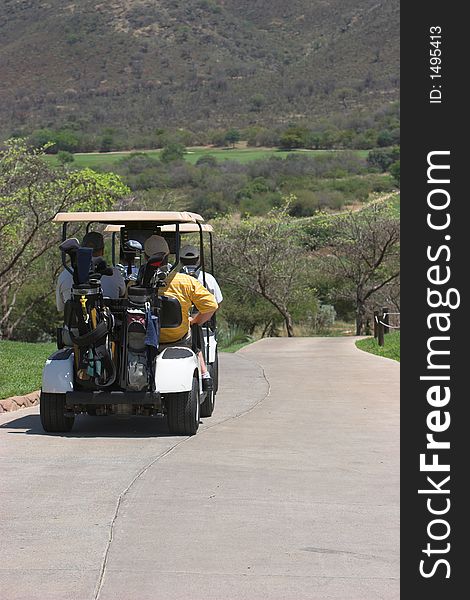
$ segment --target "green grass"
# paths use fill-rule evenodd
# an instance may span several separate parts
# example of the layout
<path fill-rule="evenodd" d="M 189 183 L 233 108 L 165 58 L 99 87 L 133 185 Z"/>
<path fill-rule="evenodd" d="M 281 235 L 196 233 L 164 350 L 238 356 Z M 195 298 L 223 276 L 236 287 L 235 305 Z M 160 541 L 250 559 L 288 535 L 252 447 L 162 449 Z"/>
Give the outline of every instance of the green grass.
<path fill-rule="evenodd" d="M 55 343 L 28 343 L 5 341 L 0 341 L 0 399 L 6 398 L 17 395 L 24 395 L 41 388 L 41 376 L 43 367 L 48 356 L 57 349 Z"/>
<path fill-rule="evenodd" d="M 395 331 L 385 335 L 384 339 L 385 343 L 383 347 L 380 347 L 374 338 L 363 339 L 356 342 L 356 346 L 360 349 L 367 352 L 392 359 L 400 362 L 400 331 Z"/>
<path fill-rule="evenodd" d="M 242 348 L 254 342 L 252 341 L 247 341 L 243 342 L 240 342 L 232 344 L 226 347 L 220 347 L 220 352 L 234 353 L 241 349 Z"/>
<path fill-rule="evenodd" d="M 255 160 L 273 156 L 285 159 L 290 154 L 301 154 L 316 155 L 333 151 L 319 150 L 305 150 L 288 152 L 279 150 L 275 148 L 270 149 L 248 148 L 188 148 L 184 159 L 194 165 L 200 157 L 207 155 L 213 156 L 219 161 L 230 160 L 245 163 Z M 143 151 L 134 150 L 125 152 L 113 153 L 81 153 L 73 155 L 75 159 L 72 164 L 74 167 L 83 168 L 109 167 L 133 152 L 143 152 L 153 158 L 158 158 L 162 150 L 145 150 Z M 47 155 L 46 160 L 53 164 L 58 164 L 56 155 Z M 369 150 L 358 150 L 354 153 L 361 157 L 366 158 L 368 154 Z"/>

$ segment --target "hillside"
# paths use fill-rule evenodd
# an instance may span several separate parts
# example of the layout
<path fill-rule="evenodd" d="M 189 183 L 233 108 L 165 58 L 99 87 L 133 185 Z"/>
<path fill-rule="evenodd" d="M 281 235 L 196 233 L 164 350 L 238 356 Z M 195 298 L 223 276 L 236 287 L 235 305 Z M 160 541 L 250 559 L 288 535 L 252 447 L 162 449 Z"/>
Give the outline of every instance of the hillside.
<path fill-rule="evenodd" d="M 377 108 L 398 98 L 399 72 L 399 0 L 393 0 L 229 0 L 126 0 L 103 2 L 92 0 L 3 0 L 0 6 L 0 133 L 4 136 L 14 132 L 28 132 L 37 127 L 57 127 L 72 124 L 85 131 L 103 130 L 108 127 L 145 132 L 161 128 L 185 127 L 196 131 L 232 125 L 240 127 L 253 123 L 271 125 L 320 116 L 344 115 L 361 108 Z"/>

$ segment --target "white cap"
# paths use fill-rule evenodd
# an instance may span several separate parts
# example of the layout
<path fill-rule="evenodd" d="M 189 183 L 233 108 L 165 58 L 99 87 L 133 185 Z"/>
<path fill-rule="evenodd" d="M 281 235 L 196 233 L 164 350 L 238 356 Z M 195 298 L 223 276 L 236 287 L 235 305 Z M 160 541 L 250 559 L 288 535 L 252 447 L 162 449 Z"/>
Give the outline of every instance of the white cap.
<path fill-rule="evenodd" d="M 162 252 L 166 254 L 170 253 L 169 247 L 167 241 L 161 236 L 156 235 L 152 235 L 145 241 L 144 248 L 145 254 L 149 257 Z"/>

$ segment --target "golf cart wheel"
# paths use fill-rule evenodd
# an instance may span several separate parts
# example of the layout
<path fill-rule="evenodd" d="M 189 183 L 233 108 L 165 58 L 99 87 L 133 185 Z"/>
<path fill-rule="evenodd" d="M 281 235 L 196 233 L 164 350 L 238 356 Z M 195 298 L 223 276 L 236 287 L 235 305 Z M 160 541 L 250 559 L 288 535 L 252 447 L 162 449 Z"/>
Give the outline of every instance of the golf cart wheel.
<path fill-rule="evenodd" d="M 215 394 L 214 390 L 207 392 L 206 397 L 200 408 L 201 417 L 210 417 L 213 412 L 215 404 Z"/>
<path fill-rule="evenodd" d="M 210 367 L 211 376 L 213 380 L 214 396 L 217 394 L 219 385 L 219 367 L 218 362 L 219 362 L 217 349 L 216 351 L 215 360 L 213 364 Z"/>
<path fill-rule="evenodd" d="M 198 379 L 194 377 L 191 391 L 172 394 L 167 395 L 167 414 L 168 426 L 171 433 L 179 435 L 192 435 L 196 434 L 199 424 L 200 409 L 199 398 L 199 384 Z"/>
<path fill-rule="evenodd" d="M 41 392 L 40 397 L 40 418 L 44 431 L 51 433 L 69 432 L 72 428 L 74 423 L 74 417 L 65 416 L 65 394 L 54 394 Z"/>
<path fill-rule="evenodd" d="M 208 369 L 210 374 L 213 381 L 213 390 L 209 391 L 206 395 L 205 401 L 201 403 L 200 413 L 201 411 L 201 417 L 211 417 L 213 413 L 215 406 L 216 388 L 217 364 L 216 362 L 211 365 L 208 365 Z"/>

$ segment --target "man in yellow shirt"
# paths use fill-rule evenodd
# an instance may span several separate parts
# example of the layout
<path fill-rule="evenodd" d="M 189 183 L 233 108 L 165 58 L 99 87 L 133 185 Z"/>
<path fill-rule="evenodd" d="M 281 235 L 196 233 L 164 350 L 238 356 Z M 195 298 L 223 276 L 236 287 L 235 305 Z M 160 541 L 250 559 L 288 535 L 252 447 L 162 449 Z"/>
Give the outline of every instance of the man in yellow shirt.
<path fill-rule="evenodd" d="M 160 332 L 160 347 L 173 344 L 178 341 L 181 345 L 191 346 L 190 325 L 201 325 L 211 319 L 218 308 L 214 295 L 207 290 L 198 280 L 187 274 L 177 273 L 167 287 L 160 290 L 163 295 L 176 298 L 180 302 L 182 313 L 182 322 L 180 326 L 175 328 L 162 328 Z M 168 260 L 169 248 L 166 241 L 162 236 L 152 235 L 146 241 L 144 245 L 144 251 L 147 257 L 161 253 L 165 255 L 162 264 L 166 264 Z M 198 352 L 204 388 L 211 389 L 211 379 L 201 351 Z M 195 315 L 189 316 L 193 304 L 198 311 Z"/>

